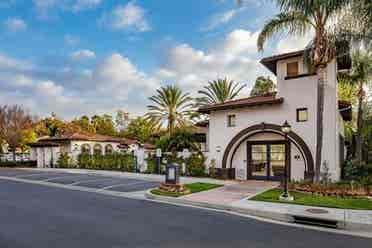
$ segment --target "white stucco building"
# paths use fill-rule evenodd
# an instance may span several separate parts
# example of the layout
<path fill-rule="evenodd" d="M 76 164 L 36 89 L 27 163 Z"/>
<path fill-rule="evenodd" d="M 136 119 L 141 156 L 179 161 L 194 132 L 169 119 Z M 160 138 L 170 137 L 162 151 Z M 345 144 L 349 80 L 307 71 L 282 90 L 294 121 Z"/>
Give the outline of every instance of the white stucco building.
<path fill-rule="evenodd" d="M 135 140 L 114 137 L 96 134 L 80 133 L 71 133 L 73 134 L 64 135 L 60 137 L 47 137 L 41 138 L 36 142 L 30 145 L 31 148 L 30 153 L 30 159 L 37 162 L 37 167 L 42 168 L 48 168 L 57 166 L 57 161 L 61 154 L 67 153 L 71 159 L 76 162 L 78 157 L 81 153 L 94 154 L 100 154 L 104 155 L 125 150 L 136 153 L 138 159 L 141 163 L 145 159 L 137 154 L 143 154 L 145 157 L 145 150 L 148 151 L 154 148 L 148 144 L 141 144 Z"/>
<path fill-rule="evenodd" d="M 279 180 L 283 175 L 286 163 L 292 180 L 312 179 L 314 174 L 315 166 L 317 127 L 317 102 L 318 96 L 317 75 L 310 73 L 303 61 L 303 51 L 299 51 L 261 59 L 261 63 L 277 76 L 277 92 L 269 95 L 245 98 L 207 106 L 200 108 L 199 112 L 209 114 L 209 121 L 207 137 L 208 153 L 209 160 L 214 159 L 221 173 L 240 180 L 254 179 L 273 180 Z M 337 72 L 342 66 L 334 61 L 328 64 L 326 71 L 326 78 L 324 111 L 322 164 L 328 167 L 331 179 L 340 180 L 342 158 L 344 158 L 343 129 L 343 120 L 351 120 L 351 106 L 344 102 L 339 102 L 337 98 Z M 286 120 L 291 125 L 292 131 L 286 139 L 281 127 Z"/>

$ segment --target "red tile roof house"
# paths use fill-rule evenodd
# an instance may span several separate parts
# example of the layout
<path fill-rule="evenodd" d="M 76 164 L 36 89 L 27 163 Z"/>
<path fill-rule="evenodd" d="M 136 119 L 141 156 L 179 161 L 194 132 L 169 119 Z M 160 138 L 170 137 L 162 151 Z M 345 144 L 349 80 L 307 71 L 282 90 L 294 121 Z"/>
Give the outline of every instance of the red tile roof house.
<path fill-rule="evenodd" d="M 133 151 L 142 149 L 145 151 L 150 151 L 155 148 L 149 144 L 141 144 L 135 140 L 114 137 L 80 132 L 70 134 L 64 135 L 60 137 L 48 137 L 40 138 L 37 142 L 30 144 L 31 149 L 30 154 L 31 160 L 37 161 L 37 167 L 42 168 L 55 167 L 58 159 L 61 154 L 65 153 L 69 154 L 73 161 L 77 161 L 78 155 L 84 152 L 90 154 L 108 154 L 125 150 Z M 143 162 L 143 157 L 139 159 Z"/>
<path fill-rule="evenodd" d="M 208 160 L 214 159 L 219 172 L 228 177 L 243 180 L 255 179 L 268 180 L 280 180 L 284 173 L 285 164 L 289 165 L 290 177 L 293 180 L 312 179 L 314 175 L 317 128 L 317 75 L 310 73 L 303 59 L 303 51 L 299 51 L 261 59 L 261 63 L 277 76 L 277 93 L 262 96 L 245 98 L 202 107 L 198 111 L 209 115 L 209 121 L 207 134 Z M 333 61 L 327 67 L 325 91 L 323 148 L 322 157 L 323 171 L 327 167 L 331 179 L 335 181 L 340 179 L 342 161 L 345 155 L 343 142 L 344 138 L 343 121 L 351 119 L 351 105 L 337 100 L 337 81 L 336 76 L 339 69 L 346 69 L 347 65 Z M 293 127 L 286 140 L 281 127 L 286 120 Z"/>

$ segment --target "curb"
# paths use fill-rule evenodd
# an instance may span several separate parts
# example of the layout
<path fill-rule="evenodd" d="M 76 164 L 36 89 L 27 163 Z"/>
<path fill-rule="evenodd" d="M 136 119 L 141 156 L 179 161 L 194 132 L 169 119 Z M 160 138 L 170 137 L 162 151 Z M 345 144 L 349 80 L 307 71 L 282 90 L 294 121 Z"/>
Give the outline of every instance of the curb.
<path fill-rule="evenodd" d="M 243 208 L 235 207 L 231 205 L 215 204 L 203 202 L 196 202 L 181 198 L 163 196 L 152 194 L 151 189 L 146 191 L 145 196 L 147 199 L 159 201 L 167 203 L 173 203 L 187 205 L 197 207 L 209 208 L 211 209 L 228 211 L 235 212 L 241 214 L 250 215 L 273 220 L 277 221 L 293 223 L 293 218 L 289 215 L 285 214 L 281 214 L 265 211 L 259 210 L 255 210 Z"/>
<path fill-rule="evenodd" d="M 146 191 L 145 196 L 148 199 L 166 203 L 175 204 L 185 205 L 195 207 L 201 207 L 209 209 L 227 211 L 235 213 L 257 217 L 264 219 L 295 224 L 294 216 L 288 213 L 282 213 L 257 209 L 244 208 L 231 205 L 214 204 L 202 202 L 196 202 L 181 198 L 163 196 L 152 194 L 151 189 Z M 370 239 L 372 236 L 372 224 L 359 223 L 347 221 L 336 220 L 339 224 L 336 230 L 341 230 L 353 232 L 361 232 L 366 233 Z M 296 214 L 295 216 L 301 216 L 301 214 Z"/>

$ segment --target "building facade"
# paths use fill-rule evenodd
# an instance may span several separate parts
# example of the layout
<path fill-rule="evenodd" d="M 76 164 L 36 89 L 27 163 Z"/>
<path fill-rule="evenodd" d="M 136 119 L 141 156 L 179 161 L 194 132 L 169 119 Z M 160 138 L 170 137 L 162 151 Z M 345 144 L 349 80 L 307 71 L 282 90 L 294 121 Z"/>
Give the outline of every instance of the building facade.
<path fill-rule="evenodd" d="M 207 106 L 200 108 L 199 112 L 209 114 L 208 142 L 209 146 L 208 156 L 210 160 L 214 159 L 216 168 L 224 169 L 230 176 L 240 180 L 254 179 L 271 180 L 279 180 L 283 177 L 285 166 L 289 167 L 290 179 L 295 180 L 312 179 L 314 175 L 317 131 L 317 115 L 318 81 L 317 75 L 309 72 L 303 58 L 303 51 L 299 51 L 265 58 L 261 62 L 277 77 L 277 92 L 262 96 L 245 98 Z M 328 175 L 332 180 L 339 180 L 341 173 L 341 164 L 344 157 L 343 130 L 343 121 L 351 119 L 351 106 L 346 103 L 339 103 L 337 96 L 337 73 L 338 69 L 337 61 L 330 62 L 326 69 L 325 96 L 323 126 L 322 171 Z M 291 126 L 291 131 L 287 136 L 283 133 L 281 127 L 286 120 Z"/>

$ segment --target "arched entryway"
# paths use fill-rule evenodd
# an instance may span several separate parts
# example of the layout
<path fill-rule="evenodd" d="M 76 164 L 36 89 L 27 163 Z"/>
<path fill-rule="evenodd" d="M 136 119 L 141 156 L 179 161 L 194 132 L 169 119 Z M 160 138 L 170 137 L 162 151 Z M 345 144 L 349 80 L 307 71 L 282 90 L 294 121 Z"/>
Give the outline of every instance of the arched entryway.
<path fill-rule="evenodd" d="M 258 134 L 263 133 L 270 133 L 278 135 L 285 137 L 281 130 L 281 125 L 262 123 L 260 124 L 251 126 L 241 131 L 236 135 L 232 139 L 228 144 L 224 152 L 222 163 L 222 168 L 231 168 L 232 166 L 234 157 L 237 150 L 242 143 L 247 141 L 251 137 Z M 304 170 L 304 178 L 308 180 L 312 180 L 314 173 L 314 161 L 310 149 L 301 137 L 292 131 L 287 137 L 291 145 L 294 145 L 300 153 L 304 162 L 305 169 Z"/>

